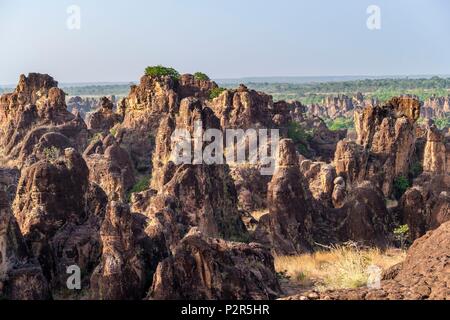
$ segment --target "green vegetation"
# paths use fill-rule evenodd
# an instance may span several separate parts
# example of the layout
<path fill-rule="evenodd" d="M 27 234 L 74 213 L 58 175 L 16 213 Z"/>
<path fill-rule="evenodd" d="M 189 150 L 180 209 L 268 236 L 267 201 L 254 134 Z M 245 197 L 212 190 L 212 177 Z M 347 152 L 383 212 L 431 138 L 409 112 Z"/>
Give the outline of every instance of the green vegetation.
<path fill-rule="evenodd" d="M 393 231 L 394 235 L 394 238 L 400 243 L 400 247 L 403 249 L 405 249 L 408 243 L 409 233 L 409 226 L 406 224 L 400 226 Z"/>
<path fill-rule="evenodd" d="M 169 76 L 173 78 L 171 79 L 178 80 L 180 77 L 180 75 L 178 71 L 177 71 L 173 68 L 169 67 L 165 67 L 161 65 L 156 65 L 158 66 L 150 66 L 145 69 L 145 73 L 147 76 L 151 76 L 158 77 Z"/>
<path fill-rule="evenodd" d="M 98 132 L 99 133 L 95 133 L 89 140 L 88 143 L 91 144 L 96 143 L 102 140 L 102 134 Z"/>
<path fill-rule="evenodd" d="M 53 146 L 52 147 L 44 148 L 43 150 L 43 154 L 46 159 L 52 162 L 57 160 L 60 156 L 60 151 L 57 147 Z"/>
<path fill-rule="evenodd" d="M 435 126 L 442 130 L 443 129 L 449 127 L 450 127 L 450 114 L 448 117 L 444 118 L 440 118 L 434 119 Z"/>
<path fill-rule="evenodd" d="M 337 131 L 343 129 L 353 129 L 354 127 L 354 122 L 353 118 L 349 118 L 339 117 L 335 119 L 330 119 L 326 121 L 326 123 L 329 129 L 333 131 Z"/>
<path fill-rule="evenodd" d="M 211 90 L 209 94 L 209 99 L 211 100 L 217 97 L 223 92 L 227 89 L 220 87 L 215 88 L 211 89 Z"/>
<path fill-rule="evenodd" d="M 409 181 L 406 177 L 402 176 L 398 176 L 394 181 L 394 195 L 396 199 L 400 199 L 401 197 L 406 191 L 410 186 L 410 182 Z"/>
<path fill-rule="evenodd" d="M 130 86 L 134 84 L 132 83 L 128 84 L 94 85 L 72 86 L 62 86 L 61 88 L 70 96 L 86 96 L 99 97 L 113 95 L 121 97 L 127 96 L 130 91 Z"/>
<path fill-rule="evenodd" d="M 211 79 L 204 73 L 200 72 L 196 72 L 194 75 L 194 79 L 200 81 L 208 81 Z"/>
<path fill-rule="evenodd" d="M 138 193 L 147 190 L 149 187 L 150 178 L 148 176 L 144 176 L 138 180 L 129 192 L 128 191 L 127 198 L 127 199 L 129 203 L 131 199 L 131 195 L 134 193 Z"/>
<path fill-rule="evenodd" d="M 309 152 L 308 151 L 308 145 L 310 140 L 311 140 L 313 133 L 311 132 L 306 131 L 299 123 L 295 122 L 291 122 L 288 126 L 288 138 L 292 140 L 294 140 L 293 141 L 297 147 L 298 151 L 303 155 L 307 156 Z"/>
<path fill-rule="evenodd" d="M 314 82 L 304 83 L 290 83 L 250 82 L 244 83 L 250 88 L 258 91 L 262 91 L 272 95 L 275 100 L 298 100 L 305 104 L 322 103 L 324 98 L 331 95 L 344 94 L 351 96 L 359 92 L 363 93 L 367 98 L 376 98 L 381 101 L 385 101 L 395 96 L 406 94 L 417 95 L 422 101 L 433 96 L 446 96 L 450 94 L 450 78 L 431 77 L 433 78 L 411 79 L 407 78 L 395 79 L 371 79 L 347 81 Z M 221 84 L 225 87 L 233 87 L 237 84 Z"/>
<path fill-rule="evenodd" d="M 419 176 L 423 171 L 423 167 L 420 161 L 415 161 L 411 166 L 410 171 L 410 175 L 412 179 L 413 179 Z"/>

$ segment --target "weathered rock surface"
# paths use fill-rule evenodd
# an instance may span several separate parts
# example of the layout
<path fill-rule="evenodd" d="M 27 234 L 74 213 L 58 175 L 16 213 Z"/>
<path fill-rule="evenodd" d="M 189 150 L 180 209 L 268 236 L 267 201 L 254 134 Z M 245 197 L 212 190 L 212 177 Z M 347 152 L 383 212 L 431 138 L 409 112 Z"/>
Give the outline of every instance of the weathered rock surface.
<path fill-rule="evenodd" d="M 87 123 L 88 129 L 93 130 L 91 131 L 98 132 L 109 133 L 110 129 L 112 128 L 121 121 L 121 116 L 113 111 L 114 106 L 112 102 L 106 97 L 102 97 L 100 100 L 100 105 L 99 109 L 88 115 Z"/>
<path fill-rule="evenodd" d="M 249 299 L 254 300 L 275 298 L 281 291 L 276 276 L 272 257 L 269 250 L 256 243 L 247 244 L 228 242 L 218 239 L 207 238 L 196 229 L 191 229 L 176 248 L 173 255 L 160 263 L 155 274 L 152 287 L 149 295 L 149 299 L 224 300 Z"/>
<path fill-rule="evenodd" d="M 127 191 L 132 188 L 135 182 L 134 171 L 132 163 L 128 154 L 116 141 L 112 135 L 108 135 L 102 139 L 100 138 L 96 141 L 92 141 L 90 146 L 85 150 L 84 157 L 89 169 L 89 179 L 101 186 L 111 200 L 125 202 L 127 195 Z"/>
<path fill-rule="evenodd" d="M 0 187 L 0 297 L 12 300 L 42 300 L 51 298 L 51 296 L 46 279 L 38 262 L 29 251 L 26 245 L 17 223 L 11 211 L 9 198 L 9 194 Z M 5 176 L 0 171 L 0 182 L 3 186 Z"/>
<path fill-rule="evenodd" d="M 307 200 L 301 182 L 301 178 L 298 158 L 292 140 L 286 139 L 280 141 L 277 160 L 277 167 L 268 188 L 267 202 L 270 213 L 261 217 L 256 232 L 256 238 L 260 241 L 269 245 L 277 254 L 284 255 L 298 254 L 310 251 L 312 246 L 311 235 L 312 221 L 310 204 Z"/>
<path fill-rule="evenodd" d="M 87 131 L 83 120 L 67 111 L 65 103 L 65 94 L 61 89 L 57 88 L 57 83 L 51 76 L 32 73 L 27 76 L 21 75 L 18 85 L 13 93 L 1 96 L 0 101 L 0 147 L 3 151 L 5 157 L 14 160 L 20 159 L 19 165 L 23 163 L 33 152 L 33 148 L 40 142 L 43 135 L 50 132 L 57 132 L 67 137 L 74 148 L 76 148 L 80 151 L 85 148 L 87 139 Z"/>
<path fill-rule="evenodd" d="M 66 149 L 63 156 L 52 160 L 42 160 L 24 169 L 20 178 L 13 207 L 13 212 L 16 219 L 30 249 L 39 260 L 46 276 L 55 286 L 65 281 L 67 267 L 71 265 L 78 265 L 84 274 L 89 274 L 97 264 L 100 254 L 100 244 L 98 232 L 100 224 L 103 218 L 107 199 L 105 193 L 97 186 L 88 182 L 88 169 L 81 155 L 73 149 Z"/>
<path fill-rule="evenodd" d="M 392 195 L 394 180 L 400 176 L 408 177 L 411 159 L 414 151 L 415 137 L 414 125 L 419 116 L 420 110 L 420 102 L 414 98 L 405 96 L 391 99 L 385 106 L 368 106 L 360 112 L 355 112 L 355 127 L 357 134 L 357 142 L 341 141 L 338 145 L 335 156 L 335 162 L 337 174 L 346 178 L 347 186 L 351 187 L 354 182 L 371 181 L 383 190 L 384 195 L 388 197 Z"/>
<path fill-rule="evenodd" d="M 127 205 L 112 201 L 108 206 L 105 218 L 101 226 L 100 235 L 102 243 L 102 255 L 100 264 L 97 266 L 91 277 L 91 297 L 95 299 L 106 300 L 131 300 L 142 299 L 150 286 L 153 274 L 156 269 L 157 263 L 169 254 L 165 249 L 165 244 L 148 237 L 144 232 L 146 222 L 146 218 L 138 214 L 131 213 Z"/>

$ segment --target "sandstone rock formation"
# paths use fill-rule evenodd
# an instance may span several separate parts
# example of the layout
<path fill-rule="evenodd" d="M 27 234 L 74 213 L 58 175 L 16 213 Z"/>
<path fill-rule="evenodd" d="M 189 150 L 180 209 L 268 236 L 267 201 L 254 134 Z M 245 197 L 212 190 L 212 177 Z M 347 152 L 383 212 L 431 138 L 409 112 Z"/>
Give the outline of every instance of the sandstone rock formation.
<path fill-rule="evenodd" d="M 50 160 L 42 160 L 25 169 L 20 178 L 13 207 L 13 212 L 29 247 L 40 263 L 48 280 L 56 287 L 66 276 L 66 268 L 71 265 L 78 265 L 86 275 L 96 266 L 100 253 L 100 244 L 98 232 L 100 224 L 103 218 L 107 199 L 105 193 L 97 186 L 88 182 L 88 169 L 81 155 L 73 149 L 65 149 L 64 155 L 58 158 Z"/>
<path fill-rule="evenodd" d="M 9 194 L 0 187 L 0 297 L 13 300 L 42 300 L 52 298 L 45 278 L 38 262 L 29 251 L 26 245 L 17 223 L 11 211 L 9 198 Z M 0 172 L 0 182 L 3 184 L 4 177 Z"/>
<path fill-rule="evenodd" d="M 61 89 L 57 88 L 57 83 L 51 76 L 32 73 L 28 77 L 21 75 L 18 85 L 13 93 L 3 95 L 0 99 L 0 148 L 3 150 L 4 156 L 12 160 L 16 160 L 20 157 L 21 162 L 25 161 L 27 157 L 33 153 L 34 146 L 40 142 L 43 135 L 50 132 L 57 132 L 69 139 L 73 147 L 81 151 L 86 147 L 87 133 L 86 127 L 82 119 L 73 115 L 66 109 L 65 100 L 65 94 Z"/>
<path fill-rule="evenodd" d="M 110 200 L 126 202 L 127 195 L 127 191 L 132 188 L 135 182 L 134 171 L 131 160 L 127 152 L 121 148 L 112 135 L 108 135 L 102 139 L 99 137 L 97 141 L 92 141 L 83 155 L 89 168 L 89 179 L 99 185 L 106 193 Z"/>
<path fill-rule="evenodd" d="M 355 112 L 355 127 L 357 134 L 356 144 L 348 141 L 341 141 L 338 145 L 335 156 L 335 162 L 337 174 L 345 177 L 349 187 L 355 182 L 360 182 L 368 179 L 382 189 L 385 196 L 389 197 L 393 192 L 393 184 L 395 179 L 402 176 L 407 178 L 409 171 L 411 158 L 414 151 L 415 137 L 414 125 L 419 116 L 420 110 L 420 103 L 415 98 L 404 96 L 391 99 L 383 106 L 370 106 L 359 112 Z"/>
<path fill-rule="evenodd" d="M 105 218 L 101 226 L 100 235 L 102 243 L 102 254 L 101 261 L 92 274 L 90 282 L 91 286 L 91 297 L 95 299 L 106 300 L 131 300 L 142 299 L 150 286 L 152 277 L 158 262 L 168 256 L 163 243 L 162 247 L 157 246 L 162 242 L 155 241 L 145 235 L 144 230 L 146 221 L 145 217 L 130 212 L 129 206 L 113 201 L 108 206 Z"/>
<path fill-rule="evenodd" d="M 273 258 L 268 250 L 260 245 L 255 243 L 248 244 L 228 242 L 218 239 L 208 238 L 194 228 L 187 234 L 176 248 L 172 257 L 167 258 L 160 263 L 155 274 L 152 287 L 149 295 L 150 299 L 220 300 L 251 299 L 249 300 L 271 299 L 276 298 L 281 291 L 277 280 L 273 263 Z"/>
<path fill-rule="evenodd" d="M 261 217 L 260 224 L 256 230 L 257 238 L 264 243 L 268 243 L 273 250 L 278 254 L 283 255 L 291 255 L 310 251 L 312 246 L 311 234 L 312 222 L 311 212 L 306 199 L 301 181 L 300 170 L 298 162 L 298 158 L 292 140 L 286 139 L 280 141 L 278 152 L 276 171 L 269 184 L 267 201 L 269 210 L 269 214 Z"/>
<path fill-rule="evenodd" d="M 100 100 L 100 108 L 89 115 L 87 120 L 87 124 L 88 128 L 95 132 L 109 133 L 110 129 L 114 127 L 114 126 L 121 121 L 121 116 L 113 111 L 114 106 L 112 102 L 106 97 L 102 97 Z"/>

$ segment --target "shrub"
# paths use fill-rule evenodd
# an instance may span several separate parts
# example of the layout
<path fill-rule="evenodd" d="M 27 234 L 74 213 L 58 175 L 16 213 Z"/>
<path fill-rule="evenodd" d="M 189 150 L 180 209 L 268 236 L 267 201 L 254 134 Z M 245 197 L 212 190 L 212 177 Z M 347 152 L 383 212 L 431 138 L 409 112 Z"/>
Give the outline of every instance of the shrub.
<path fill-rule="evenodd" d="M 53 146 L 51 147 L 45 148 L 43 149 L 43 153 L 45 158 L 50 161 L 54 161 L 58 159 L 60 156 L 60 151 L 57 147 Z"/>
<path fill-rule="evenodd" d="M 146 190 L 149 188 L 149 184 L 150 178 L 146 176 L 145 176 L 140 179 L 139 179 L 128 193 L 127 198 L 127 199 L 129 203 L 131 199 L 131 195 L 134 193 L 138 193 Z"/>
<path fill-rule="evenodd" d="M 102 134 L 100 133 L 96 133 L 89 139 L 88 143 L 90 144 L 98 142 L 98 141 L 102 140 Z"/>
<path fill-rule="evenodd" d="M 404 250 L 408 243 L 409 233 L 409 226 L 406 224 L 400 226 L 393 231 L 394 235 L 394 238 L 400 243 L 400 247 Z"/>
<path fill-rule="evenodd" d="M 204 73 L 200 72 L 196 72 L 194 75 L 194 79 L 200 81 L 208 81 L 211 79 Z"/>
<path fill-rule="evenodd" d="M 172 79 L 177 80 L 180 78 L 180 75 L 178 71 L 177 71 L 173 68 L 169 67 L 165 67 L 161 65 L 156 65 L 158 66 L 150 66 L 145 69 L 145 74 L 149 76 L 156 77 L 170 76 Z"/>
<path fill-rule="evenodd" d="M 219 87 L 211 89 L 209 95 L 209 99 L 211 100 L 217 97 L 223 92 L 227 89 L 224 88 Z"/>
<path fill-rule="evenodd" d="M 413 163 L 410 169 L 410 174 L 413 179 L 417 177 L 423 172 L 423 168 L 422 164 L 418 161 L 414 163 Z"/>
<path fill-rule="evenodd" d="M 398 176 L 394 181 L 394 195 L 396 199 L 400 199 L 401 197 L 406 191 L 410 186 L 409 180 L 406 177 L 402 176 Z"/>
<path fill-rule="evenodd" d="M 327 123 L 328 128 L 332 131 L 337 131 L 343 129 L 350 129 L 354 128 L 354 120 L 351 118 L 339 117 L 333 120 L 328 120 Z"/>
<path fill-rule="evenodd" d="M 306 156 L 308 155 L 308 143 L 312 136 L 312 132 L 307 132 L 299 123 L 295 122 L 291 122 L 288 126 L 288 138 L 292 140 L 297 147 L 298 151 L 302 154 Z"/>

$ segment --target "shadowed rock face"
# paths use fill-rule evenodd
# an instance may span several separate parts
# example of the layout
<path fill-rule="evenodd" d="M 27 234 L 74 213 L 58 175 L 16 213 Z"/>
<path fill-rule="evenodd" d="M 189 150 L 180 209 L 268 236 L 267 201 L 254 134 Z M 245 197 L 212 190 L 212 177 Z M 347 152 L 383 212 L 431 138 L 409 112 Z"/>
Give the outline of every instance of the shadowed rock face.
<path fill-rule="evenodd" d="M 254 300 L 275 298 L 280 292 L 280 288 L 275 273 L 272 256 L 267 249 L 256 243 L 247 244 L 227 242 L 220 239 L 207 238 L 195 229 L 191 229 L 175 249 L 173 256 L 162 261 L 158 266 L 149 296 L 150 299 L 155 299 L 220 300 L 249 299 Z"/>
<path fill-rule="evenodd" d="M 29 251 L 22 236 L 18 225 L 11 211 L 8 193 L 1 188 L 0 191 L 0 296 L 13 300 L 40 300 L 49 299 L 51 296 L 45 277 L 39 264 Z M 2 172 L 0 172 L 0 183 L 4 182 Z"/>
<path fill-rule="evenodd" d="M 280 141 L 278 152 L 277 165 L 276 171 L 269 183 L 267 201 L 269 210 L 269 214 L 261 217 L 259 226 L 256 232 L 257 238 L 264 243 L 268 243 L 278 255 L 291 255 L 310 251 L 312 246 L 311 235 L 312 222 L 311 211 L 311 203 L 306 198 L 301 181 L 300 169 L 298 163 L 298 158 L 292 140 L 285 139 Z"/>
<path fill-rule="evenodd" d="M 88 274 L 97 263 L 100 253 L 100 245 L 98 235 L 99 226 L 103 217 L 107 198 L 103 191 L 95 185 L 89 184 L 88 179 L 88 169 L 82 157 L 73 149 L 66 149 L 64 155 L 54 160 L 42 160 L 23 170 L 18 186 L 16 196 L 13 206 L 13 211 L 22 232 L 32 252 L 39 260 L 46 276 L 55 286 L 61 282 L 65 283 L 66 267 L 75 264 Z"/>
<path fill-rule="evenodd" d="M 50 132 L 57 132 L 66 136 L 71 143 L 71 146 L 76 148 L 80 151 L 86 146 L 87 134 L 86 126 L 81 118 L 75 116 L 67 111 L 65 103 L 65 94 L 61 89 L 57 88 L 57 83 L 51 76 L 32 73 L 27 77 L 21 75 L 18 85 L 13 93 L 1 96 L 0 101 L 0 129 L 2 134 L 0 136 L 0 148 L 4 150 L 4 155 L 10 159 L 15 160 L 20 160 L 19 164 L 23 163 L 33 152 L 33 149 L 36 144 L 40 143 L 43 135 Z"/>
<path fill-rule="evenodd" d="M 95 299 L 108 300 L 128 300 L 143 299 L 150 285 L 152 277 L 158 262 L 168 255 L 164 242 L 160 239 L 149 237 L 143 232 L 146 224 L 146 218 L 138 214 L 131 213 L 128 206 L 113 201 L 108 206 L 105 218 L 102 224 L 100 234 L 102 245 L 102 254 L 101 261 L 91 276 L 91 297 Z"/>

